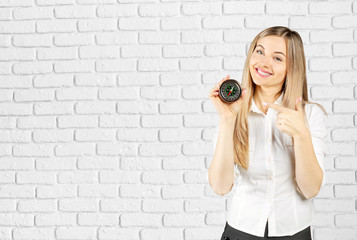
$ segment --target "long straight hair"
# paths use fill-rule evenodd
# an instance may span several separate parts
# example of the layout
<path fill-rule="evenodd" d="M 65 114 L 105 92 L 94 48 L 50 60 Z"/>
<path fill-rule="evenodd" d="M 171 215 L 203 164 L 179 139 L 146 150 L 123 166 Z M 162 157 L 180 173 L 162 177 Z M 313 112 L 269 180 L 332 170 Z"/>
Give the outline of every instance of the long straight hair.
<path fill-rule="evenodd" d="M 305 120 L 307 122 L 306 118 L 305 107 L 305 103 L 315 104 L 319 106 L 326 115 L 327 115 L 326 111 L 322 105 L 308 101 L 306 70 L 305 57 L 302 39 L 297 32 L 283 26 L 274 26 L 261 31 L 253 40 L 249 48 L 243 71 L 242 80 L 242 88 L 246 88 L 247 90 L 245 97 L 239 103 L 240 107 L 236 119 L 233 137 L 234 151 L 234 162 L 247 170 L 249 165 L 249 136 L 248 117 L 251 104 L 251 100 L 254 94 L 256 88 L 256 84 L 252 80 L 249 64 L 251 56 L 256 47 L 258 40 L 267 36 L 277 36 L 285 39 L 287 46 L 287 72 L 285 80 L 281 90 L 277 93 L 276 97 L 280 96 L 280 94 L 284 94 L 283 96 L 281 105 L 287 108 L 295 110 L 295 102 L 298 97 L 302 96 L 301 102 Z"/>

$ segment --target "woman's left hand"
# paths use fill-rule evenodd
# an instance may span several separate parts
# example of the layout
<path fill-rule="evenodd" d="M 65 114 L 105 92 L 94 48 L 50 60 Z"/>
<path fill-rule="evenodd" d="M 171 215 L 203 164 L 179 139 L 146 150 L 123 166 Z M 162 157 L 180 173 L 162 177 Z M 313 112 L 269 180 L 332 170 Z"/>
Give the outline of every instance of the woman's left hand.
<path fill-rule="evenodd" d="M 276 122 L 276 126 L 280 131 L 285 133 L 295 138 L 296 137 L 304 136 L 305 135 L 309 132 L 305 124 L 304 115 L 301 102 L 302 97 L 300 97 L 296 100 L 295 105 L 295 110 L 290 109 L 273 103 L 263 103 L 263 106 L 264 105 L 277 111 L 278 111 Z"/>

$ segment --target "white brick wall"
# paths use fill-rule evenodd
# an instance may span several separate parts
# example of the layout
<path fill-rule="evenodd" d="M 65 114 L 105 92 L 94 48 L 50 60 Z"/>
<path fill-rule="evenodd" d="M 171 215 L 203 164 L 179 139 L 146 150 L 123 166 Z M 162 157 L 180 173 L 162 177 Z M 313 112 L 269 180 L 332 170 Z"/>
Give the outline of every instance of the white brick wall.
<path fill-rule="evenodd" d="M 276 1 L 122 0 L 1 0 L 0 8 L 0 240 L 35 239 L 116 239 L 149 240 L 165 239 L 178 240 L 210 240 L 219 239 L 223 231 L 227 198 L 214 195 L 205 177 L 212 157 L 212 140 L 213 128 L 218 122 L 217 114 L 208 97 L 208 91 L 226 74 L 240 81 L 247 50 L 251 41 L 262 29 L 275 25 L 283 25 L 299 32 L 303 39 L 305 49 L 310 100 L 321 103 L 329 112 L 327 154 L 325 162 L 327 183 L 315 201 L 316 219 L 312 228 L 314 240 L 357 240 L 357 22 L 357 0 L 327 1 Z"/>

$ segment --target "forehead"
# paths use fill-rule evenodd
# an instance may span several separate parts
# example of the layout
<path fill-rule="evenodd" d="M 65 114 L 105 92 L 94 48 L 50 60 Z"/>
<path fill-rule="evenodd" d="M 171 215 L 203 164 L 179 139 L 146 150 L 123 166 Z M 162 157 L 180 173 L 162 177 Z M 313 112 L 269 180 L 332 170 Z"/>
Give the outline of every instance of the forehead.
<path fill-rule="evenodd" d="M 277 36 L 267 36 L 258 40 L 257 45 L 261 44 L 264 48 L 269 50 L 273 52 L 277 51 L 280 52 L 286 53 L 286 43 L 284 38 Z"/>

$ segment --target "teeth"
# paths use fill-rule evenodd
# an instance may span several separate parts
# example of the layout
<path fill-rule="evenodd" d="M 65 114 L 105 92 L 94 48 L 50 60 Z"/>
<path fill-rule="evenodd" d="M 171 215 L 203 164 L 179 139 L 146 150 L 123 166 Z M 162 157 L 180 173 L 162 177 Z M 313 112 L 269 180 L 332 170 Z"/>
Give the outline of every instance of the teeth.
<path fill-rule="evenodd" d="M 272 74 L 261 72 L 260 69 L 257 69 L 258 71 L 261 75 L 264 75 L 267 76 Z"/>

